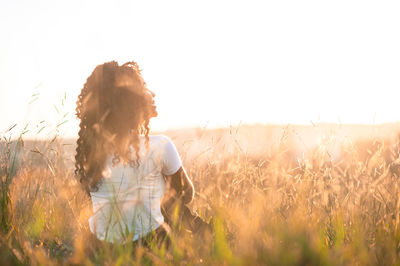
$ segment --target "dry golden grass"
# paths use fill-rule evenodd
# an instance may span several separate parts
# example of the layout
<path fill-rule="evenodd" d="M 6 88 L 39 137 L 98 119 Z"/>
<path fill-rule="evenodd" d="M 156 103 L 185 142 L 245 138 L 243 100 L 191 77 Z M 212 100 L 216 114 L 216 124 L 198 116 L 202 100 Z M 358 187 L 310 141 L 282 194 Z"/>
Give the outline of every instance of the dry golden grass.
<path fill-rule="evenodd" d="M 304 265 L 376 265 L 399 264 L 400 238 L 400 150 L 399 125 L 373 126 L 353 126 L 316 125 L 311 127 L 243 126 L 228 129 L 210 130 L 197 129 L 165 132 L 177 145 L 188 173 L 193 180 L 196 190 L 196 198 L 190 207 L 207 220 L 212 219 L 215 231 L 213 238 L 201 243 L 188 234 L 173 236 L 172 250 L 135 248 L 131 245 L 91 247 L 86 222 L 90 214 L 90 202 L 73 175 L 73 141 L 58 139 L 52 142 L 27 142 L 15 149 L 15 142 L 9 144 L 11 152 L 7 153 L 7 140 L 2 142 L 1 169 L 2 182 L 1 195 L 1 264 L 24 264 L 45 265 L 56 264 L 97 265 L 163 264 Z"/>

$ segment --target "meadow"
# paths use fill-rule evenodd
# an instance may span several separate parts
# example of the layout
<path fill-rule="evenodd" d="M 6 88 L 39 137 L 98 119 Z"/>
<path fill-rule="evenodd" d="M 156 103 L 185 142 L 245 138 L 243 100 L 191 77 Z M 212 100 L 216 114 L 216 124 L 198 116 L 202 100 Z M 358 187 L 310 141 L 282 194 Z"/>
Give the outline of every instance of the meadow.
<path fill-rule="evenodd" d="M 187 265 L 400 265 L 400 124 L 351 126 L 328 124 L 313 124 L 309 126 L 242 125 L 220 129 L 199 128 L 161 132 L 173 140 L 181 155 L 184 166 L 192 179 L 196 190 L 196 197 L 189 207 L 207 221 L 211 220 L 215 231 L 212 237 L 200 240 L 186 233 L 173 234 L 171 249 L 138 247 L 131 244 L 91 247 L 87 222 L 90 215 L 90 200 L 74 177 L 74 140 L 58 136 L 52 139 L 38 141 L 7 137 L 10 132 L 4 133 L 1 140 L 0 241 L 0 265 Z"/>

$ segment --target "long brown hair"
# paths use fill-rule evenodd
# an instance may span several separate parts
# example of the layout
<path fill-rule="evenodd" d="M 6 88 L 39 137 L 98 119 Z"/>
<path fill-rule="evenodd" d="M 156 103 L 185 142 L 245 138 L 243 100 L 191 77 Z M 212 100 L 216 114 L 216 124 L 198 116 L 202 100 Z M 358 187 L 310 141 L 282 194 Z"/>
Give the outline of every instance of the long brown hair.
<path fill-rule="evenodd" d="M 144 134 L 148 145 L 149 119 L 154 116 L 154 102 L 151 97 L 146 97 L 147 89 L 140 72 L 138 65 L 134 62 L 128 62 L 120 66 L 117 62 L 113 61 L 97 66 L 87 80 L 77 100 L 76 114 L 80 122 L 79 136 L 77 142 L 75 172 L 87 191 L 96 190 L 98 182 L 102 177 L 103 168 L 108 155 L 113 155 L 113 163 L 129 163 L 137 164 L 139 159 L 140 140 L 139 135 Z M 130 146 L 134 148 L 137 158 L 133 161 Z"/>

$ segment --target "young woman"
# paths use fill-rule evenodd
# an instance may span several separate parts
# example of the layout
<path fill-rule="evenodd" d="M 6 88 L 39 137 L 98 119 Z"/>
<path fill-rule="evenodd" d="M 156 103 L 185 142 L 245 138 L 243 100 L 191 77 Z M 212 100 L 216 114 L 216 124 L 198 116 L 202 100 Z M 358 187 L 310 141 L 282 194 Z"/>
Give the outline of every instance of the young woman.
<path fill-rule="evenodd" d="M 149 120 L 157 115 L 153 92 L 148 89 L 135 62 L 128 62 L 120 66 L 115 62 L 108 62 L 96 67 L 87 80 L 78 98 L 76 112 L 80 122 L 80 127 L 76 153 L 76 173 L 84 187 L 90 195 L 93 206 L 93 214 L 89 220 L 90 230 L 98 239 L 114 243 L 122 243 L 128 239 L 135 241 L 154 239 L 163 240 L 168 234 L 170 229 L 168 225 L 172 220 L 172 214 L 177 207 L 179 211 L 178 221 L 194 233 L 208 230 L 208 225 L 198 217 L 193 215 L 186 206 L 194 198 L 194 188 L 182 165 L 179 155 L 172 141 L 167 136 L 149 136 Z"/>

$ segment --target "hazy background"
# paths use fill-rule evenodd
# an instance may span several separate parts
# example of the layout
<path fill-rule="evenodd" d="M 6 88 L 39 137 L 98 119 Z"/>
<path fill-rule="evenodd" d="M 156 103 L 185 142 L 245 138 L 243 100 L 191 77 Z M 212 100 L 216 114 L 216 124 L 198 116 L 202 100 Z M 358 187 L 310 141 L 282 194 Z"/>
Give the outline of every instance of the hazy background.
<path fill-rule="evenodd" d="M 122 63 L 129 60 L 136 60 L 143 70 L 143 74 L 149 88 L 155 92 L 159 115 L 152 123 L 152 128 L 157 131 L 183 127 L 226 127 L 240 123 L 310 124 L 311 122 L 362 123 L 370 124 L 400 121 L 400 113 L 398 109 L 400 81 L 400 2 L 396 1 L 127 1 L 42 1 L 0 0 L 0 113 L 0 133 L 17 122 L 16 132 L 29 122 L 27 135 L 36 136 L 38 132 L 45 137 L 54 133 L 55 125 L 68 121 L 59 127 L 60 133 L 70 137 L 77 136 L 78 122 L 74 117 L 75 102 L 84 82 L 95 66 L 106 61 L 117 60 Z"/>

